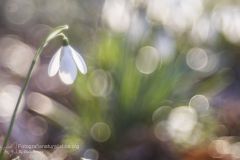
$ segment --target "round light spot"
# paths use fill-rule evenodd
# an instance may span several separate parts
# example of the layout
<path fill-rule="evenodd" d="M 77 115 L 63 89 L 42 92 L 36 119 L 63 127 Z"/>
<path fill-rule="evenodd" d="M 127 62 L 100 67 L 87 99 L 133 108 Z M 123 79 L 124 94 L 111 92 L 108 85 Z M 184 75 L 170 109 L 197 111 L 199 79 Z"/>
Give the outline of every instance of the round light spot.
<path fill-rule="evenodd" d="M 208 56 L 205 50 L 204 50 L 200 48 L 194 48 L 192 49 L 187 53 L 186 60 L 188 66 L 192 69 L 197 71 L 201 71 L 202 70 L 207 66 L 208 62 Z"/>
<path fill-rule="evenodd" d="M 190 99 L 189 106 L 193 107 L 194 109 L 200 113 L 206 113 L 208 111 L 209 107 L 209 102 L 207 98 L 203 95 L 196 95 L 194 96 Z"/>
<path fill-rule="evenodd" d="M 91 93 L 95 96 L 100 96 L 104 97 L 108 95 L 112 90 L 112 80 L 111 75 L 103 70 L 96 70 L 92 72 L 89 78 L 89 80 L 88 87 Z"/>
<path fill-rule="evenodd" d="M 99 154 L 97 150 L 93 149 L 87 149 L 84 153 L 83 155 L 85 159 L 98 160 L 99 156 Z"/>
<path fill-rule="evenodd" d="M 102 122 L 98 122 L 96 123 L 95 123 L 91 129 L 91 132 L 90 132 L 93 139 L 98 142 L 104 142 L 108 140 L 110 138 L 111 134 L 111 130 L 110 128 L 106 123 Z"/>
<path fill-rule="evenodd" d="M 154 72 L 157 69 L 159 62 L 160 59 L 157 51 L 154 47 L 148 46 L 144 46 L 146 47 L 141 48 L 138 55 L 137 54 L 136 61 L 136 66 L 139 72 L 143 73 L 144 74 L 150 74 Z"/>

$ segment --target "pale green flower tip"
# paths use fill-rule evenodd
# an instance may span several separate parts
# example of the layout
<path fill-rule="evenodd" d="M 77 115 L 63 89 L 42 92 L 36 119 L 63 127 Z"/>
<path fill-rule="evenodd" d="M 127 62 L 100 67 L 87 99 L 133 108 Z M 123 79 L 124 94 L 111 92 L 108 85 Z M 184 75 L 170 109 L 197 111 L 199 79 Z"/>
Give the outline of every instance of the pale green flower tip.
<path fill-rule="evenodd" d="M 69 26 L 67 25 L 63 25 L 63 28 L 67 30 L 68 28 L 69 30 Z"/>

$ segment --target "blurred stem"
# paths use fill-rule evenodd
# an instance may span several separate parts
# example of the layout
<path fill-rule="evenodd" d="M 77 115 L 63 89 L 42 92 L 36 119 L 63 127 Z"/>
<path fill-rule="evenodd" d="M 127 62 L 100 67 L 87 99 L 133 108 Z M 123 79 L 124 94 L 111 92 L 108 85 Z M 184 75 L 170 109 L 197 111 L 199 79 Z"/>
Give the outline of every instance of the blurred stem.
<path fill-rule="evenodd" d="M 66 25 L 62 26 L 56 27 L 52 32 L 51 31 L 45 40 L 40 46 L 37 51 L 32 61 L 31 65 L 29 69 L 25 80 L 20 92 L 19 96 L 17 100 L 16 106 L 15 106 L 13 114 L 11 118 L 10 124 L 6 135 L 2 146 L 0 156 L 0 160 L 4 160 L 3 155 L 4 157 L 4 152 L 8 143 L 8 141 L 10 137 L 13 127 L 16 117 L 17 111 L 19 107 L 21 100 L 26 89 L 31 78 L 32 73 L 35 65 L 39 58 L 39 57 L 42 53 L 43 49 L 47 46 L 50 41 L 58 37 L 61 37 L 65 42 L 66 40 L 68 41 L 66 36 L 62 33 L 60 33 L 69 28 L 67 27 L 69 26 Z"/>

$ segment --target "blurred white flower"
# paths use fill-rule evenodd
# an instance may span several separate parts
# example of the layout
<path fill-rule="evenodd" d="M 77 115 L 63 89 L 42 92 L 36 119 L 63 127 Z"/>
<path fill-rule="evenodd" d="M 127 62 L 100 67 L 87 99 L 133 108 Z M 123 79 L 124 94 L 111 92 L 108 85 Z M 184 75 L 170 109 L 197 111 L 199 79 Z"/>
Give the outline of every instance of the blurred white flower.
<path fill-rule="evenodd" d="M 62 82 L 68 85 L 73 84 L 73 83 L 77 76 L 77 68 L 82 74 L 86 74 L 87 72 L 87 67 L 84 60 L 80 54 L 76 51 L 69 45 L 68 45 L 61 47 L 55 54 L 52 58 L 49 65 L 48 70 L 48 75 L 51 77 L 55 76 L 58 72 L 59 74 L 59 76 Z"/>

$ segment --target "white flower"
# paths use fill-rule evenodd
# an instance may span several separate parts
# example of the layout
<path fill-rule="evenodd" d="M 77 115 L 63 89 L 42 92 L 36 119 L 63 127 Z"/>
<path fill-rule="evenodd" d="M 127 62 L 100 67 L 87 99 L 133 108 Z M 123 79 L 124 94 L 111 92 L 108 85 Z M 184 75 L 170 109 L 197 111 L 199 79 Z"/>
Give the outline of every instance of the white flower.
<path fill-rule="evenodd" d="M 55 54 L 52 58 L 49 65 L 48 70 L 48 75 L 51 77 L 55 76 L 58 72 L 59 74 L 59 76 L 62 82 L 68 85 L 73 84 L 73 83 L 77 76 L 77 68 L 82 74 L 86 74 L 87 72 L 87 67 L 82 56 L 69 45 L 68 45 L 61 47 Z"/>

